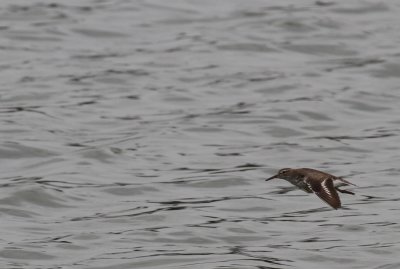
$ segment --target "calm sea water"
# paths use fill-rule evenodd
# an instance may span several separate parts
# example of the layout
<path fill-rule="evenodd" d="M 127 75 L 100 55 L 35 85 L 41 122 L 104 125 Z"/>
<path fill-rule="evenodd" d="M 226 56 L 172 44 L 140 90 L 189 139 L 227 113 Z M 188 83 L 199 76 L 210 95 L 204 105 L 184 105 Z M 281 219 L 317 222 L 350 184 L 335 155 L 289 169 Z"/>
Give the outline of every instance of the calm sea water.
<path fill-rule="evenodd" d="M 0 4 L 0 156 L 1 160 L 0 189 L 0 268 L 89 268 L 93 269 L 166 268 L 260 268 L 361 268 L 392 269 L 400 267 L 399 165 L 400 161 L 400 3 L 396 1 L 239 1 L 90 0 L 86 1 L 4 0 Z M 358 195 L 341 195 L 344 209 L 332 211 L 314 195 L 307 195 L 281 180 L 263 181 L 282 167 L 312 167 L 343 176 L 360 187 L 351 189 Z"/>

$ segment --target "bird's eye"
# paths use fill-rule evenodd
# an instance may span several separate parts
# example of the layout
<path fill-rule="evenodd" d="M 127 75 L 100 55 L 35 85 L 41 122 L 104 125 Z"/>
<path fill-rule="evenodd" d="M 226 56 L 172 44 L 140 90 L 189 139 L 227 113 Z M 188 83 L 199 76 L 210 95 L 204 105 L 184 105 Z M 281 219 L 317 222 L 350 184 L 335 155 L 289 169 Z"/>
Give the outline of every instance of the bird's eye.
<path fill-rule="evenodd" d="M 281 174 L 285 174 L 290 170 L 288 169 L 283 169 L 278 172 Z"/>

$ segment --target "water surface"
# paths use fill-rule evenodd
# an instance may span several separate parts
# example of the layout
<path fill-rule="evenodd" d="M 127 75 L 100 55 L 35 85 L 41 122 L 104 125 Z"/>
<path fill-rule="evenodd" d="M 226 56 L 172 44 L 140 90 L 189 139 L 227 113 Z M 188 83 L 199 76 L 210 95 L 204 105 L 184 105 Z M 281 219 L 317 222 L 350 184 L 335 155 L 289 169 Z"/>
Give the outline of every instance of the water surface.
<path fill-rule="evenodd" d="M 105 1 L 17 1 L 5 0 L 0 2 L 0 132 L 1 185 L 0 192 L 0 268 L 112 268 L 344 268 L 367 268 L 386 269 L 399 267 L 400 224 L 398 196 L 400 108 L 399 17 L 400 7 L 398 1 L 210 1 L 113 0 Z M 312 167 L 343 176 L 357 185 L 356 196 L 342 195 L 343 210 L 332 210 L 316 197 L 294 189 L 283 181 L 263 181 L 282 167 Z"/>

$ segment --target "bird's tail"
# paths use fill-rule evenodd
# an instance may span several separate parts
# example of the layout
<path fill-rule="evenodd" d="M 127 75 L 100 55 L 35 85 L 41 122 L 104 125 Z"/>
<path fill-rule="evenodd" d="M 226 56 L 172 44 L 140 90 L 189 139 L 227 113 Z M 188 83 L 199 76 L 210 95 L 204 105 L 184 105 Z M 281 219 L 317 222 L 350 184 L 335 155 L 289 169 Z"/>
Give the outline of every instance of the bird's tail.
<path fill-rule="evenodd" d="M 358 187 L 357 185 L 350 182 L 346 180 L 341 177 L 337 177 L 336 179 L 340 181 L 349 185 L 352 185 Z"/>

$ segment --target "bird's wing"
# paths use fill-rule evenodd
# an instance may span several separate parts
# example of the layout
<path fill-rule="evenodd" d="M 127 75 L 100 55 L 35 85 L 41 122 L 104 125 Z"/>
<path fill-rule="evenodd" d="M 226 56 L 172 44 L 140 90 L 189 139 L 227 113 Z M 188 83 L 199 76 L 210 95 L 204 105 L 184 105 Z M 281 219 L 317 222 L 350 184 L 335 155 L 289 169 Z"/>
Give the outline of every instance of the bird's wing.
<path fill-rule="evenodd" d="M 306 183 L 315 194 L 321 199 L 333 208 L 336 209 L 341 207 L 341 202 L 338 194 L 334 187 L 333 180 L 329 177 L 320 182 L 307 179 L 305 181 Z"/>

